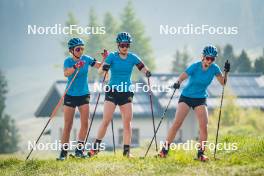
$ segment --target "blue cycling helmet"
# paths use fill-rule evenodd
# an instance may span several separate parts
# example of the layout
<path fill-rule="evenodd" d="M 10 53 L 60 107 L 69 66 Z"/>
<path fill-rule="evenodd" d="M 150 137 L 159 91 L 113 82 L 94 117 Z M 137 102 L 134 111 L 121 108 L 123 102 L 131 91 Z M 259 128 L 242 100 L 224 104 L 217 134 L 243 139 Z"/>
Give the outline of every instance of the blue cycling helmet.
<path fill-rule="evenodd" d="M 204 55 L 202 56 L 209 57 L 217 57 L 218 56 L 218 52 L 216 47 L 212 45 L 207 45 L 209 46 L 205 46 L 202 53 Z"/>
<path fill-rule="evenodd" d="M 120 32 L 122 33 L 118 33 L 116 40 L 116 43 L 131 43 L 132 42 L 132 38 L 130 34 L 127 32 Z"/>
<path fill-rule="evenodd" d="M 73 38 L 69 40 L 68 44 L 68 48 L 71 49 L 77 46 L 84 46 L 84 41 L 82 39 L 78 38 Z"/>

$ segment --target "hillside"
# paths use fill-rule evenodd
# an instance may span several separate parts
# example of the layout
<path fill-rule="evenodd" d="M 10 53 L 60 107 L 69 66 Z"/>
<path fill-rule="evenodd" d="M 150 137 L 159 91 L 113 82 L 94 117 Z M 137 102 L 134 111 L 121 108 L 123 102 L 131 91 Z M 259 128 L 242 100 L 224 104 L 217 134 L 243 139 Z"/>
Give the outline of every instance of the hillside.
<path fill-rule="evenodd" d="M 206 163 L 194 160 L 195 151 L 187 152 L 180 150 L 171 153 L 169 157 L 165 159 L 159 159 L 150 156 L 144 159 L 141 159 L 137 156 L 141 156 L 145 150 L 141 149 L 133 149 L 133 152 L 137 157 L 129 159 L 121 157 L 121 151 L 117 152 L 116 156 L 107 152 L 101 153 L 96 157 L 88 159 L 68 159 L 67 161 L 61 162 L 55 161 L 54 157 L 46 160 L 40 159 L 36 159 L 25 162 L 22 157 L 1 156 L 0 165 L 0 175 L 82 175 L 162 175 L 252 175 L 263 175 L 264 171 L 264 137 L 255 137 L 233 136 L 227 135 L 221 138 L 221 142 L 238 142 L 238 150 L 232 152 L 222 151 L 217 154 L 217 160 L 214 160 L 212 154 L 207 152 L 211 160 Z"/>

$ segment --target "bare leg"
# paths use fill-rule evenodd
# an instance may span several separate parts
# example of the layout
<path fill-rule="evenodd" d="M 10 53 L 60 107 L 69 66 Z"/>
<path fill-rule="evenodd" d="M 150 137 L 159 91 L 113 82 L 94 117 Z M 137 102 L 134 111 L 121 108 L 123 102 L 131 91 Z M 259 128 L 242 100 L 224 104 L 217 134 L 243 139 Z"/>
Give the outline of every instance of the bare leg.
<path fill-rule="evenodd" d="M 70 134 L 73 122 L 74 112 L 75 114 L 75 108 L 74 108 L 67 106 L 64 105 L 64 125 L 63 132 L 62 136 L 61 141 L 62 144 L 67 143 L 69 143 Z"/>
<path fill-rule="evenodd" d="M 79 107 L 80 116 L 81 126 L 81 127 L 79 131 L 78 138 L 79 141 L 84 141 L 87 133 L 88 127 L 89 111 L 89 105 L 87 104 L 85 104 Z"/>
<path fill-rule="evenodd" d="M 173 141 L 175 137 L 177 132 L 181 126 L 184 120 L 188 113 L 190 108 L 186 103 L 182 102 L 181 101 L 178 105 L 177 110 L 176 112 L 174 121 L 172 125 L 169 130 L 166 140 L 167 143 L 169 144 Z"/>
<path fill-rule="evenodd" d="M 102 140 L 103 136 L 104 137 L 108 126 L 111 121 L 113 114 L 115 110 L 116 105 L 113 103 L 109 101 L 105 101 L 104 104 L 104 108 L 103 119 L 99 127 L 99 129 L 97 135 L 97 139 Z"/>
<path fill-rule="evenodd" d="M 120 106 L 120 111 L 122 115 L 123 125 L 124 129 L 123 133 L 123 137 L 124 145 L 130 145 L 131 143 L 132 130 L 131 125 L 131 121 L 133 117 L 132 108 L 132 103 L 127 103 L 127 104 Z"/>
<path fill-rule="evenodd" d="M 195 113 L 198 120 L 200 132 L 200 136 L 199 141 L 201 149 L 204 150 L 204 146 L 206 143 L 202 141 L 207 141 L 208 131 L 207 133 L 208 117 L 208 111 L 206 106 L 204 105 L 202 105 L 195 108 Z"/>

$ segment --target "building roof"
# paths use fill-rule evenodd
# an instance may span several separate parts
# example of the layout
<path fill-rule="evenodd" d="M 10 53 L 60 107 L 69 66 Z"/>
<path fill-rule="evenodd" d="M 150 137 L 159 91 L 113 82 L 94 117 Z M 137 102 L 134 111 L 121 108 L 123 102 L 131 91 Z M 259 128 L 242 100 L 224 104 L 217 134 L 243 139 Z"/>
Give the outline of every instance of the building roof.
<path fill-rule="evenodd" d="M 227 88 L 233 94 L 237 97 L 236 102 L 239 106 L 245 107 L 264 108 L 264 75 L 256 74 L 230 74 L 228 80 L 227 84 Z M 63 94 L 66 85 L 66 81 L 56 81 L 52 86 L 43 100 L 35 113 L 35 117 L 48 117 L 59 100 L 59 99 Z M 148 93 L 144 92 L 140 89 L 141 91 L 136 92 L 134 96 L 133 103 L 133 112 L 135 118 L 140 117 L 151 117 L 150 104 L 149 97 Z M 172 94 L 173 89 L 161 92 L 153 91 L 153 99 L 154 115 L 156 118 L 160 118 Z M 220 96 L 222 91 L 222 87 L 215 78 L 208 89 L 209 97 L 207 101 L 208 107 L 210 109 L 217 108 L 220 103 Z M 151 85 L 160 85 L 169 86 L 173 84 L 178 78 L 179 74 L 153 74 L 151 78 Z M 185 81 L 178 92 L 178 89 L 172 101 L 167 114 L 169 116 L 174 116 L 175 111 L 179 96 L 184 86 L 187 82 Z M 98 82 L 89 82 L 89 86 L 91 94 L 90 105 L 90 112 L 92 113 L 97 99 L 98 91 L 94 91 L 94 85 L 99 84 Z M 96 117 L 102 117 L 103 111 L 104 93 L 101 92 L 100 100 L 97 108 Z M 143 84 L 147 84 L 146 78 L 142 78 L 138 82 Z M 115 116 L 120 116 L 119 108 L 116 108 Z"/>
<path fill-rule="evenodd" d="M 239 105 L 243 107 L 264 108 L 264 75 L 258 74 L 229 74 L 228 79 L 227 86 L 225 90 L 230 92 L 233 95 L 237 97 L 236 102 Z M 218 107 L 220 103 L 219 97 L 221 96 L 222 91 L 222 87 L 215 78 L 212 83 L 208 88 L 208 94 L 209 96 L 207 101 L 208 107 L 212 109 Z M 178 78 L 179 74 L 153 74 L 151 78 L 152 84 L 165 85 L 169 86 L 173 84 Z M 154 94 L 157 98 L 162 106 L 166 106 L 172 94 L 172 90 L 168 92 L 154 92 Z M 176 91 L 174 99 L 178 99 L 183 88 L 187 84 L 186 80 L 181 87 L 179 91 Z M 177 101 L 172 101 L 171 109 L 175 109 Z"/>

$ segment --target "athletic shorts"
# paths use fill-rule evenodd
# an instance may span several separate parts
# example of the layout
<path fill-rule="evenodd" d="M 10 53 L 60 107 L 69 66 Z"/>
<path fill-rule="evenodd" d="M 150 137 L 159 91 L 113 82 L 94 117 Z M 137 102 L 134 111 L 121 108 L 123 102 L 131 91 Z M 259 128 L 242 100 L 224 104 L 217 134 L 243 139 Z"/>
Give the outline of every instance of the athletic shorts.
<path fill-rule="evenodd" d="M 194 98 L 186 97 L 182 95 L 181 95 L 179 99 L 178 103 L 183 102 L 187 104 L 187 105 L 193 109 L 195 109 L 195 107 L 202 105 L 208 106 L 207 105 L 206 98 Z"/>
<path fill-rule="evenodd" d="M 119 92 L 110 90 L 105 93 L 105 101 L 109 101 L 115 104 L 115 105 L 119 105 L 119 106 L 129 103 L 131 103 L 133 100 L 134 93 L 132 92 Z"/>
<path fill-rule="evenodd" d="M 87 94 L 82 96 L 71 96 L 66 94 L 64 98 L 64 105 L 75 108 L 76 107 L 78 107 L 85 104 L 89 104 L 90 96 L 91 95 Z"/>

